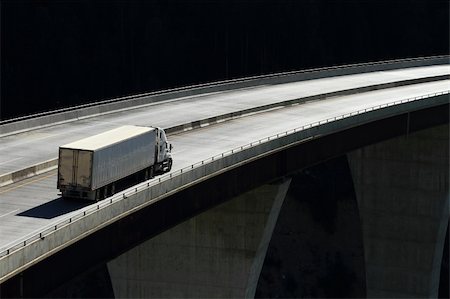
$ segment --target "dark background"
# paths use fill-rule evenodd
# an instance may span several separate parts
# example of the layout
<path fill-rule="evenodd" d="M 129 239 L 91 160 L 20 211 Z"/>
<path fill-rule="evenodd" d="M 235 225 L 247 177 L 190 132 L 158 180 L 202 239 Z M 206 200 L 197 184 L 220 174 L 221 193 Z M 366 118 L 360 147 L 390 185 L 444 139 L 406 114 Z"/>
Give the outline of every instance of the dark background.
<path fill-rule="evenodd" d="M 307 1 L 224 1 L 37 1 L 1 0 L 1 86 L 0 119 L 4 119 L 126 95 L 233 78 L 316 67 L 391 59 L 445 54 L 449 54 L 449 2 L 428 0 L 410 1 L 327 1 L 323 0 Z"/>

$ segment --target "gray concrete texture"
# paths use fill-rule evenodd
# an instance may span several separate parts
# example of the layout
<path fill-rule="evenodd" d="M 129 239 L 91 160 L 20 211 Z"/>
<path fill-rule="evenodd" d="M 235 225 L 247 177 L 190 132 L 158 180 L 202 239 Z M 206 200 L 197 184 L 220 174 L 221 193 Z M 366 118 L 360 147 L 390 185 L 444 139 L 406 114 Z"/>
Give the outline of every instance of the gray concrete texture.
<path fill-rule="evenodd" d="M 16 182 L 50 171 L 58 167 L 58 159 L 49 159 L 49 160 L 42 162 L 36 164 L 19 170 L 4 174 L 0 174 L 0 186 L 4 186 L 9 185 Z"/>
<path fill-rule="evenodd" d="M 27 241 L 25 245 L 20 243 L 6 255 L 0 257 L 0 282 L 4 281 L 59 250 L 96 231 L 107 225 L 132 213 L 137 210 L 149 205 L 193 184 L 197 184 L 206 179 L 253 160 L 271 153 L 304 141 L 305 139 L 323 134 L 331 134 L 337 131 L 394 115 L 427 107 L 448 103 L 450 97 L 447 94 L 424 100 L 420 100 L 391 106 L 327 123 L 285 136 L 275 136 L 269 140 L 215 159 L 192 169 L 188 168 L 181 173 L 171 173 L 171 178 L 164 179 L 159 183 L 154 180 L 155 185 L 140 185 L 136 191 L 131 191 L 125 196 L 119 195 L 83 209 L 71 214 L 55 227 L 51 226 L 42 233 L 45 238 L 40 239 L 38 234 L 32 241 Z"/>
<path fill-rule="evenodd" d="M 255 261 L 263 262 L 265 253 L 263 240 L 271 235 L 271 218 L 277 220 L 279 205 L 273 209 L 274 202 L 282 202 L 289 186 L 288 182 L 274 185 L 265 185 L 244 194 L 186 221 L 138 246 L 109 262 L 108 266 L 115 297 L 157 298 L 161 297 L 220 298 L 235 298 L 244 297 L 247 289 L 259 276 L 258 265 L 254 265 Z M 254 258 L 258 253 L 263 256 L 259 260 Z"/>
<path fill-rule="evenodd" d="M 291 174 L 292 180 L 278 218 L 276 226 L 271 238 L 265 261 L 259 280 L 256 294 L 256 298 L 362 298 L 366 296 L 365 272 L 363 243 L 359 213 L 350 170 L 345 155 L 341 155 L 304 169 L 299 169 Z"/>
<path fill-rule="evenodd" d="M 296 72 L 285 73 L 249 78 L 221 82 L 160 92 L 150 93 L 129 97 L 106 101 L 93 105 L 83 105 L 76 108 L 72 108 L 64 109 L 59 112 L 53 112 L 47 115 L 41 115 L 37 114 L 31 117 L 19 118 L 15 120 L 0 122 L 0 135 L 29 130 L 31 128 L 38 128 L 48 125 L 52 125 L 99 115 L 136 106 L 145 105 L 151 103 L 204 94 L 251 87 L 261 85 L 272 84 L 281 84 L 299 81 L 316 79 L 354 74 L 423 66 L 440 65 L 449 63 L 449 56 L 437 56 L 425 58 L 395 60 L 382 62 L 357 64 L 338 67 L 329 67 Z"/>
<path fill-rule="evenodd" d="M 368 297 L 438 297 L 439 278 L 445 238 L 449 217 L 449 125 L 444 125 L 411 134 L 359 149 L 347 154 L 353 175 L 355 189 L 361 217 L 365 250 Z"/>
<path fill-rule="evenodd" d="M 255 113 L 325 98 L 329 100 L 338 96 L 373 93 L 383 88 L 389 91 L 405 89 L 405 87 L 422 86 L 425 95 L 425 90 L 436 91 L 443 89 L 435 84 L 443 84 L 450 73 L 450 65 L 439 65 L 437 66 L 369 73 L 273 85 L 263 85 L 244 90 L 237 90 L 219 93 L 205 94 L 199 96 L 182 98 L 140 106 L 134 106 L 124 110 L 111 111 L 107 114 L 62 124 L 54 123 L 46 127 L 21 133 L 14 132 L 10 135 L 1 137 L 1 143 L 5 146 L 1 149 L 0 162 L 0 186 L 8 184 L 44 172 L 43 168 L 51 159 L 55 160 L 58 146 L 67 143 L 126 124 L 163 127 L 170 133 L 185 131 L 250 115 Z M 52 161 L 55 166 L 57 161 Z"/>
<path fill-rule="evenodd" d="M 184 123 L 172 125 L 164 128 L 167 133 L 171 134 L 194 129 L 241 117 L 250 114 L 279 107 L 283 107 L 315 100 L 323 99 L 332 97 L 356 94 L 375 90 L 384 89 L 402 86 L 442 80 L 447 78 L 448 80 L 449 75 L 430 75 L 430 77 L 420 77 L 413 79 L 406 79 L 386 83 L 374 84 L 360 87 L 350 88 L 344 88 L 340 90 L 328 92 L 324 92 L 317 94 L 287 100 L 277 101 L 267 104 L 261 104 L 251 108 L 243 109 L 210 117 L 198 119 L 193 116 L 195 120 Z M 0 174 L 0 186 L 4 186 L 42 173 L 54 169 L 57 165 L 57 157 L 43 162 L 38 162 L 24 168 L 18 168 L 11 172 Z M 19 160 L 24 158 L 19 156 L 12 160 Z M 7 161 L 0 164 L 6 164 L 11 163 Z M 0 133 L 3 127 L 4 126 L 0 126 Z M 71 120 L 73 121 L 78 120 L 78 118 Z M 59 124 L 56 122 L 51 125 Z M 17 133 L 14 131 L 9 133 Z M 38 126 L 38 128 L 43 126 Z"/>

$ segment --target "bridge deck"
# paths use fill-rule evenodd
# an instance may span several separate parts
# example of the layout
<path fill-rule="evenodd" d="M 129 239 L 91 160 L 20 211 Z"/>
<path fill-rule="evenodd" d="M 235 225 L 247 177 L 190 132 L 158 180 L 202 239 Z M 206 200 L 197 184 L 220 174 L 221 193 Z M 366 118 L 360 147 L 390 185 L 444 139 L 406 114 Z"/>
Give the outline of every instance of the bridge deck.
<path fill-rule="evenodd" d="M 352 95 L 330 98 L 325 101 L 313 101 L 287 108 L 274 109 L 195 130 L 174 134 L 169 138 L 175 147 L 173 152 L 174 160 L 174 171 L 225 151 L 265 137 L 317 121 L 390 102 L 448 90 L 450 80 L 439 81 L 398 87 Z M 25 151 L 17 155 L 32 156 L 35 151 L 34 145 L 49 153 L 49 157 L 54 156 L 48 148 L 56 149 L 59 144 L 104 130 L 122 124 L 155 125 L 166 127 L 180 118 L 201 117 L 222 106 L 236 108 L 258 100 L 267 101 L 271 99 L 281 100 L 288 96 L 297 97 L 308 92 L 304 84 L 310 84 L 316 87 L 318 92 L 323 92 L 326 87 L 325 82 L 330 82 L 330 88 L 339 88 L 346 82 L 357 82 L 358 77 L 363 82 L 370 79 L 360 75 L 349 78 L 334 78 L 338 81 L 327 79 L 320 84 L 312 82 L 297 83 L 286 86 L 274 86 L 217 95 L 217 104 L 214 108 L 209 104 L 216 101 L 214 95 L 198 99 L 194 98 L 184 102 L 166 103 L 145 108 L 85 120 L 7 137 L 2 140 L 2 153 L 10 150 L 9 146 L 3 147 L 11 142 L 11 147 Z M 0 188 L 0 251 L 44 227 L 69 217 L 85 207 L 90 203 L 63 200 L 57 195 L 55 170 L 41 175 Z M 440 72 L 448 73 L 450 67 L 434 68 Z M 387 76 L 407 76 L 399 70 Z M 41 157 L 39 150 L 34 157 Z M 230 99 L 240 99 L 229 103 Z M 374 77 L 382 75 L 375 73 Z M 194 112 L 199 107 L 200 111 Z M 420 69 L 424 72 L 429 70 Z"/>
<path fill-rule="evenodd" d="M 126 124 L 149 126 L 157 126 L 165 128 L 206 118 L 283 101 L 339 91 L 395 82 L 450 74 L 450 65 L 439 65 L 437 66 L 419 67 L 407 69 L 384 71 L 320 79 L 284 84 L 258 86 L 253 88 L 226 92 L 215 93 L 153 104 L 137 109 L 129 109 L 119 112 L 30 131 L 0 138 L 0 175 L 22 169 L 50 159 L 56 158 L 58 146 Z"/>

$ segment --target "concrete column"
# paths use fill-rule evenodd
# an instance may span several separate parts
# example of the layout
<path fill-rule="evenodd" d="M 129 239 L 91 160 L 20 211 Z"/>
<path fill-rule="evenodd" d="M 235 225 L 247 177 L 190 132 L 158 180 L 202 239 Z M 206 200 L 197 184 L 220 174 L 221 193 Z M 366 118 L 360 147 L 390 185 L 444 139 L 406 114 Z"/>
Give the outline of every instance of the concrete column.
<path fill-rule="evenodd" d="M 351 168 L 358 204 L 362 221 L 368 297 L 438 297 L 439 279 L 446 230 L 449 217 L 449 128 L 447 124 L 386 141 L 357 150 L 348 154 L 349 163 Z"/>
<path fill-rule="evenodd" d="M 134 297 L 138 298 L 165 297 L 243 297 L 253 292 L 259 276 L 267 247 L 281 205 L 289 186 L 289 180 L 281 183 L 264 185 L 194 217 L 162 233 L 107 263 L 114 291 L 115 297 Z"/>
<path fill-rule="evenodd" d="M 274 199 L 273 204 L 264 229 L 262 237 L 250 270 L 245 296 L 247 298 L 254 298 L 255 296 L 257 286 L 266 255 L 273 233 L 275 227 L 277 222 L 280 211 L 285 199 L 286 195 L 291 183 L 291 179 L 289 178 L 284 181 L 281 185 Z"/>
<path fill-rule="evenodd" d="M 294 175 L 272 236 L 258 283 L 255 297 L 262 298 L 361 298 L 366 296 L 364 259 L 362 235 L 358 209 L 353 187 L 351 173 L 345 156 L 339 157 L 305 169 Z"/>

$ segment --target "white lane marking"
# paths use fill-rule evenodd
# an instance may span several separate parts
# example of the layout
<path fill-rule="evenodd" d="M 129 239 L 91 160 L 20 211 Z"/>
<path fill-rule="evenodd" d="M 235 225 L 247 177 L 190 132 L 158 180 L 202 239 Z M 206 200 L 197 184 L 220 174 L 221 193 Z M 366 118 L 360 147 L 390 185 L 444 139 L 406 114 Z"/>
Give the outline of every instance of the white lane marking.
<path fill-rule="evenodd" d="M 14 159 L 6 161 L 0 163 L 0 165 L 10 163 L 17 160 L 23 159 L 23 157 L 19 157 Z"/>
<path fill-rule="evenodd" d="M 2 215 L 0 215 L 0 218 L 11 214 L 16 212 L 20 209 L 16 209 L 16 210 L 11 211 Z"/>

